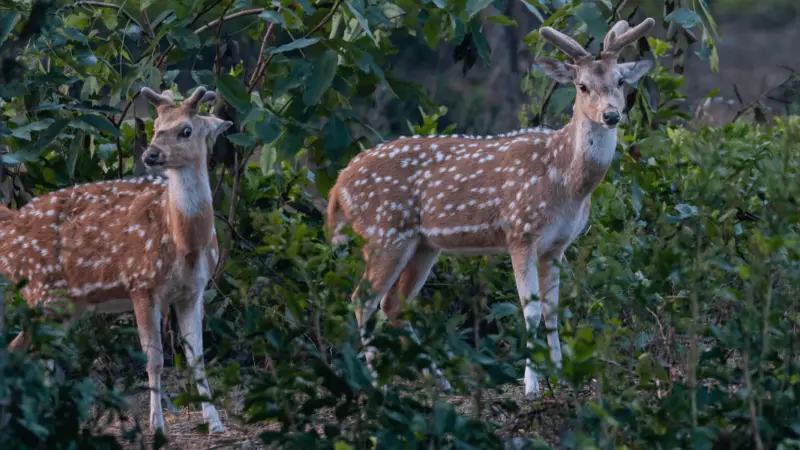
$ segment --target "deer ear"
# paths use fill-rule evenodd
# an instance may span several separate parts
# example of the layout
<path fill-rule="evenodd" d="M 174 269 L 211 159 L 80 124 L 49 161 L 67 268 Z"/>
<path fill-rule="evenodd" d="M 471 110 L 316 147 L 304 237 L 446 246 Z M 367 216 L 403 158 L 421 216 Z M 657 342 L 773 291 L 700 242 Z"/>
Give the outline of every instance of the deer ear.
<path fill-rule="evenodd" d="M 216 141 L 219 136 L 230 127 L 233 125 L 233 122 L 224 120 L 216 117 L 211 116 L 203 117 L 207 122 L 209 129 L 209 136 L 212 141 L 212 143 Z"/>
<path fill-rule="evenodd" d="M 541 70 L 549 77 L 560 83 L 564 83 L 565 84 L 574 82 L 577 74 L 576 66 L 556 59 L 554 58 L 544 57 L 536 60 L 534 67 Z"/>
<path fill-rule="evenodd" d="M 630 84 L 636 84 L 653 66 L 653 62 L 650 60 L 642 60 L 638 61 L 618 64 L 623 80 Z"/>

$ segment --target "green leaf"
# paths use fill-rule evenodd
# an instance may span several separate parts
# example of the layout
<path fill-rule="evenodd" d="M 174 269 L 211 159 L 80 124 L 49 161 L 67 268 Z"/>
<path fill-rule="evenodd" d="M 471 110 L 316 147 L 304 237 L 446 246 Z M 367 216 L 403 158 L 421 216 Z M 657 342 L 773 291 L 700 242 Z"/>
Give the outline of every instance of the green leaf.
<path fill-rule="evenodd" d="M 470 19 L 482 10 L 487 7 L 492 3 L 492 0 L 467 0 L 466 10 L 469 19 Z"/>
<path fill-rule="evenodd" d="M 31 131 L 40 131 L 44 130 L 54 122 L 54 119 L 45 119 L 27 124 L 23 126 L 11 130 L 11 135 L 19 139 L 22 139 L 27 141 L 31 141 Z"/>
<path fill-rule="evenodd" d="M 82 130 L 76 131 L 76 133 L 70 146 L 68 155 L 67 156 L 67 169 L 69 178 L 72 179 L 74 178 L 75 169 L 79 153 L 82 151 L 84 142 L 85 134 Z"/>
<path fill-rule="evenodd" d="M 246 133 L 237 133 L 230 135 L 226 135 L 227 139 L 231 142 L 237 145 L 244 147 L 251 147 L 256 144 L 256 138 L 253 136 Z"/>
<path fill-rule="evenodd" d="M 440 37 L 440 22 L 434 17 L 430 17 L 425 23 L 422 28 L 422 34 L 425 41 L 428 45 L 430 49 L 435 51 L 439 41 Z"/>
<path fill-rule="evenodd" d="M 332 50 L 327 50 L 319 56 L 312 66 L 312 70 L 303 97 L 304 103 L 308 106 L 312 106 L 316 105 L 323 94 L 330 86 L 337 72 L 338 58 L 337 53 Z"/>
<path fill-rule="evenodd" d="M 89 125 L 99 131 L 107 133 L 115 137 L 120 137 L 121 135 L 120 131 L 103 116 L 95 115 L 83 115 L 79 117 L 79 120 Z"/>
<path fill-rule="evenodd" d="M 266 10 L 258 16 L 263 20 L 268 23 L 285 26 L 285 22 L 282 15 L 278 12 L 273 10 Z"/>
<path fill-rule="evenodd" d="M 264 143 L 271 144 L 279 137 L 281 130 L 280 122 L 275 116 L 267 112 L 255 125 L 255 132 L 259 139 Z"/>
<path fill-rule="evenodd" d="M 210 87 L 215 85 L 214 73 L 209 70 L 193 70 L 191 73 L 192 78 L 198 85 Z"/>
<path fill-rule="evenodd" d="M 322 130 L 324 141 L 324 150 L 327 157 L 335 162 L 342 156 L 344 151 L 349 146 L 351 138 L 347 124 L 341 119 L 334 114 L 325 125 Z"/>
<path fill-rule="evenodd" d="M 499 24 L 503 26 L 517 26 L 517 24 L 515 20 L 511 19 L 504 15 L 501 14 L 497 15 L 488 17 L 488 20 Z"/>
<path fill-rule="evenodd" d="M 277 152 L 274 146 L 266 144 L 261 147 L 260 162 L 260 166 L 262 174 L 266 177 L 270 176 L 274 171 L 274 166 L 277 160 Z"/>
<path fill-rule="evenodd" d="M 588 33 L 596 39 L 601 40 L 609 30 L 608 25 L 603 15 L 595 3 L 584 2 L 573 9 L 573 15 L 586 24 Z"/>
<path fill-rule="evenodd" d="M 0 18 L 0 46 L 4 43 L 20 18 L 20 13 L 15 11 L 7 12 L 3 14 L 2 18 Z"/>
<path fill-rule="evenodd" d="M 365 32 L 373 41 L 378 46 L 378 41 L 373 34 L 370 29 L 367 21 L 364 16 L 364 0 L 351 0 L 345 2 L 351 12 L 355 17 Z"/>
<path fill-rule="evenodd" d="M 237 110 L 242 113 L 246 113 L 251 109 L 250 95 L 241 81 L 235 77 L 229 74 L 221 74 L 218 79 L 218 89 L 223 98 Z"/>
<path fill-rule="evenodd" d="M 168 34 L 168 39 L 180 49 L 185 50 L 197 49 L 201 46 L 201 42 L 198 36 L 194 32 L 194 31 L 187 28 L 177 27 L 170 30 Z"/>
<path fill-rule="evenodd" d="M 501 303 L 496 303 L 492 304 L 491 311 L 488 317 L 489 320 L 499 319 L 503 318 L 517 315 L 519 311 L 519 307 L 515 304 L 510 302 L 503 302 Z"/>
<path fill-rule="evenodd" d="M 686 29 L 690 29 L 702 23 L 702 21 L 696 13 L 686 8 L 678 8 L 663 18 L 665 22 L 674 22 Z"/>
<path fill-rule="evenodd" d="M 474 44 L 477 50 L 479 56 L 483 62 L 485 67 L 489 67 L 491 59 L 491 49 L 487 40 L 485 36 L 482 32 L 478 27 L 473 27 L 472 38 Z"/>
<path fill-rule="evenodd" d="M 268 50 L 267 54 L 277 54 L 299 49 L 307 47 L 314 44 L 318 42 L 318 38 L 301 38 L 296 40 L 295 40 L 290 43 Z"/>
<path fill-rule="evenodd" d="M 40 151 L 52 142 L 64 129 L 70 123 L 70 119 L 61 119 L 54 122 L 45 130 L 40 134 L 36 142 L 35 147 L 36 150 Z"/>

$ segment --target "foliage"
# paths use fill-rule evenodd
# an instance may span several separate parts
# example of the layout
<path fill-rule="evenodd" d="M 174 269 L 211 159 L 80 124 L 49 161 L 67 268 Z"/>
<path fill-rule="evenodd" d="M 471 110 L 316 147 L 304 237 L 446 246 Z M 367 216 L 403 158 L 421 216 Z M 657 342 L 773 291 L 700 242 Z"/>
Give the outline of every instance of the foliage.
<path fill-rule="evenodd" d="M 629 122 L 621 131 L 619 151 L 609 174 L 595 193 L 589 231 L 568 251 L 561 294 L 564 367 L 551 367 L 546 345 L 539 336 L 525 336 L 508 257 L 443 257 L 405 318 L 413 324 L 418 338 L 384 324 L 380 313 L 368 326 L 379 350 L 377 387 L 372 384 L 363 361 L 350 296 L 363 271 L 359 240 L 338 248 L 327 243 L 320 201 L 350 157 L 382 139 L 356 112 L 383 90 L 414 106 L 401 114 L 409 135 L 457 131 L 455 123 L 445 126 L 447 109 L 429 103 L 419 85 L 398 79 L 390 68 L 400 42 L 413 38 L 432 49 L 450 43 L 464 69 L 492 60 L 484 26 L 515 26 L 499 1 L 192 2 L 187 4 L 142 1 L 116 4 L 13 2 L 0 22 L 0 41 L 4 54 L 0 91 L 5 168 L 4 201 L 18 207 L 33 195 L 76 183 L 130 175 L 151 127 L 151 112 L 134 97 L 140 87 L 172 88 L 184 95 L 196 83 L 217 89 L 223 99 L 212 110 L 237 124 L 215 147 L 210 164 L 223 260 L 206 294 L 206 354 L 213 392 L 249 425 L 275 424 L 259 438 L 283 448 L 499 448 L 522 445 L 492 415 L 526 418 L 524 410 L 542 406 L 502 396 L 521 376 L 526 355 L 546 375 L 568 419 L 563 433 L 522 425 L 526 436 L 555 434 L 564 448 L 797 448 L 799 423 L 797 399 L 797 146 L 800 124 L 792 117 L 767 130 L 739 124 L 695 131 L 682 129 L 681 62 L 656 67 L 628 97 Z M 112 418 L 125 414 L 117 383 L 92 380 L 99 370 L 113 379 L 142 364 L 135 334 L 102 317 L 56 344 L 52 323 L 21 306 L 16 294 L 10 304 L 8 339 L 22 323 L 41 322 L 34 356 L 5 352 L 0 359 L 0 411 L 9 419 L 2 435 L 11 448 L 115 447 L 115 438 L 106 437 L 104 411 Z M 618 11 L 613 1 L 524 1 L 527 11 L 587 42 L 598 39 L 615 19 L 651 13 L 633 2 Z M 547 82 L 534 70 L 521 83 L 533 101 L 520 115 L 522 123 L 563 123 L 573 92 Z M 702 0 L 682 10 L 672 0 L 656 5 L 661 25 L 702 32 L 699 56 L 715 66 L 715 26 Z M 458 409 L 423 371 L 433 359 L 471 407 Z M 686 32 L 668 40 L 649 38 L 637 56 L 673 56 L 686 47 Z M 532 31 L 524 41 L 536 56 L 550 52 Z M 181 407 L 199 401 L 189 384 L 173 402 Z M 42 358 L 54 358 L 57 371 L 49 373 Z M 97 364 L 102 349 L 114 364 Z M 182 370 L 181 355 L 172 354 L 175 370 Z M 234 392 L 245 392 L 241 404 L 233 406 Z"/>

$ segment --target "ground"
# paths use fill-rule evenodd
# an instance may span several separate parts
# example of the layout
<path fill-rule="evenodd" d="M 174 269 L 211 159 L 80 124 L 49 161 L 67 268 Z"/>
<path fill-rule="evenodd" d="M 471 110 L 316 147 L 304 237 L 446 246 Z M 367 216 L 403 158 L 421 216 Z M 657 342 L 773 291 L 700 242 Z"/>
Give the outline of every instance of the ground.
<path fill-rule="evenodd" d="M 169 449 L 216 449 L 245 450 L 270 448 L 260 442 L 259 435 L 265 431 L 278 429 L 277 425 L 258 424 L 252 425 L 241 423 L 235 416 L 235 412 L 241 407 L 242 393 L 233 393 L 231 397 L 232 413 L 222 405 L 217 405 L 220 416 L 226 428 L 226 434 L 210 436 L 197 431 L 197 427 L 203 425 L 203 417 L 199 407 L 185 408 L 177 416 L 165 409 L 165 420 L 168 429 Z M 550 445 L 556 447 L 559 443 L 559 437 L 567 426 L 568 408 L 563 400 L 548 398 L 538 401 L 528 401 L 523 396 L 523 389 L 521 382 L 518 386 L 507 386 L 503 393 L 490 400 L 512 400 L 520 406 L 520 410 L 512 416 L 499 408 L 485 407 L 482 416 L 502 425 L 498 431 L 499 435 L 509 438 L 518 437 L 541 437 Z M 146 428 L 149 411 L 149 393 L 141 392 L 129 398 L 131 418 L 125 428 L 131 427 L 135 416 Z M 472 398 L 456 395 L 445 397 L 463 414 L 472 414 L 474 409 Z M 152 434 L 146 429 L 145 441 L 124 445 L 126 449 L 152 448 Z M 170 385 L 177 386 L 177 373 L 165 369 L 164 384 L 170 392 Z M 117 422 L 107 430 L 120 437 L 123 427 Z M 585 398 L 591 394 L 589 387 L 585 391 L 579 394 L 579 398 Z M 563 388 L 558 388 L 554 397 L 560 397 L 566 394 Z M 484 404 L 490 403 L 484 399 Z"/>

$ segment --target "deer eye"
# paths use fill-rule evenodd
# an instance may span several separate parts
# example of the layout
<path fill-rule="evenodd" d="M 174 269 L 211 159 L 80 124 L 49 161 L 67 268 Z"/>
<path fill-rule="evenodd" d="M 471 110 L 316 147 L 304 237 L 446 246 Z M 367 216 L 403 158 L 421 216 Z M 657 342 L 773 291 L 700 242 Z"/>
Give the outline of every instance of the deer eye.
<path fill-rule="evenodd" d="M 192 132 L 192 128 L 190 127 L 185 127 L 180 131 L 179 136 L 182 138 L 188 138 L 190 137 Z"/>
<path fill-rule="evenodd" d="M 620 78 L 618 82 L 618 86 L 620 86 L 620 87 L 624 85 L 625 81 L 625 79 L 624 78 Z"/>
<path fill-rule="evenodd" d="M 579 90 L 580 88 L 581 92 L 587 93 L 588 91 L 588 89 L 586 85 L 582 83 L 579 84 Z"/>

